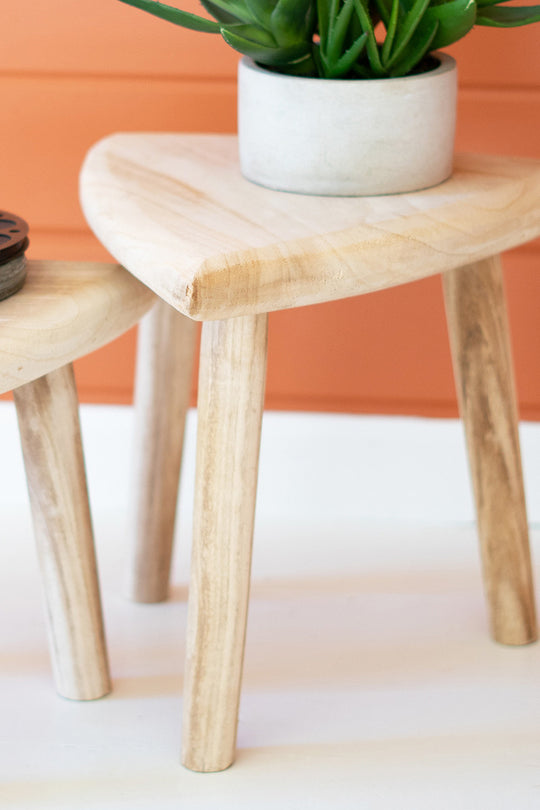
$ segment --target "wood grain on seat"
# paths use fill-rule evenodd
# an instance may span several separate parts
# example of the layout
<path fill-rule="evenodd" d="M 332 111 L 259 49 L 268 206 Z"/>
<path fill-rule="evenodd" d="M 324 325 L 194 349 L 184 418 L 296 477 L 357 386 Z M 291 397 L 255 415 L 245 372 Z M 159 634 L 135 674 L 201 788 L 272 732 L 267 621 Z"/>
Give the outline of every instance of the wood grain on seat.
<path fill-rule="evenodd" d="M 22 290 L 14 296 L 0 303 L 0 393 L 9 391 L 59 368 L 113 340 L 135 324 L 150 306 L 154 297 L 148 289 L 116 264 L 28 261 L 27 266 L 27 281 Z"/>
<path fill-rule="evenodd" d="M 456 158 L 454 177 L 439 186 L 416 193 L 368 198 L 331 198 L 290 194 L 263 189 L 245 180 L 238 170 L 236 137 L 219 135 L 118 134 L 101 141 L 90 151 L 81 174 L 81 199 L 87 220 L 102 243 L 123 264 L 168 303 L 195 320 L 209 320 L 270 311 L 343 298 L 405 283 L 481 260 L 540 235 L 540 161 L 502 157 L 462 155 Z"/>

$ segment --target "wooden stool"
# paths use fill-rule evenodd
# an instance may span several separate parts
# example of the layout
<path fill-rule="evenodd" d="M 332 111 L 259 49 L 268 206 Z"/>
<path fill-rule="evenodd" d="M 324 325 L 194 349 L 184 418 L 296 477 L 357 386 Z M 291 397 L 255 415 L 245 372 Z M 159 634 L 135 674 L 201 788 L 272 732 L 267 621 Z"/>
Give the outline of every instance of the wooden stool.
<path fill-rule="evenodd" d="M 71 362 L 109 342 L 132 326 L 152 304 L 154 297 L 147 289 L 116 265 L 38 261 L 28 261 L 27 280 L 22 290 L 0 304 L 0 394 L 13 389 L 19 425 L 38 552 L 45 593 L 52 660 L 57 690 L 64 697 L 81 700 L 99 698 L 110 691 L 110 684 L 78 414 L 78 400 Z"/>
<path fill-rule="evenodd" d="M 540 163 L 529 160 L 463 155 L 457 158 L 453 177 L 438 187 L 411 194 L 373 198 L 317 198 L 269 191 L 245 181 L 238 171 L 236 139 L 225 135 L 115 135 L 96 145 L 87 158 L 81 180 L 83 206 L 90 225 L 112 254 L 165 301 L 146 324 L 140 359 L 140 482 L 138 523 L 146 534 L 138 537 L 133 594 L 143 600 L 162 599 L 166 593 L 183 419 L 191 369 L 194 319 L 203 321 L 199 391 L 199 410 L 193 558 L 190 591 L 185 684 L 183 762 L 193 770 L 221 770 L 233 762 L 249 588 L 250 564 L 266 360 L 267 312 L 358 295 L 441 273 L 462 417 L 465 423 L 475 490 L 484 573 L 493 637 L 506 644 L 524 644 L 536 639 L 536 622 L 517 426 L 517 412 L 499 253 L 540 235 Z M 177 450 L 167 459 L 173 435 Z"/>

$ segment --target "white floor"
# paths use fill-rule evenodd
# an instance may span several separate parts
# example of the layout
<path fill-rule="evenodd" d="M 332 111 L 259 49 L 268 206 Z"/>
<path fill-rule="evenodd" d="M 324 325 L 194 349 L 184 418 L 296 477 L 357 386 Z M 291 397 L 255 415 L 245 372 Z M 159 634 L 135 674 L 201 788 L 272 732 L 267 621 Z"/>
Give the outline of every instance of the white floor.
<path fill-rule="evenodd" d="M 191 413 L 181 500 L 185 516 L 179 527 L 171 602 L 153 606 L 133 605 L 122 598 L 132 413 L 128 408 L 84 407 L 83 424 L 114 688 L 107 699 L 79 705 L 56 697 L 51 681 L 39 584 L 13 407 L 0 403 L 0 505 L 3 525 L 0 568 L 0 808 L 65 810 L 278 809 L 456 810 L 540 807 L 540 645 L 504 649 L 488 639 L 462 436 L 458 423 L 449 421 L 281 414 L 265 415 L 251 602 L 237 761 L 229 771 L 211 775 L 192 774 L 178 765 L 195 420 Z M 540 440 L 540 425 L 523 425 L 524 463 L 536 560 L 540 555 Z"/>

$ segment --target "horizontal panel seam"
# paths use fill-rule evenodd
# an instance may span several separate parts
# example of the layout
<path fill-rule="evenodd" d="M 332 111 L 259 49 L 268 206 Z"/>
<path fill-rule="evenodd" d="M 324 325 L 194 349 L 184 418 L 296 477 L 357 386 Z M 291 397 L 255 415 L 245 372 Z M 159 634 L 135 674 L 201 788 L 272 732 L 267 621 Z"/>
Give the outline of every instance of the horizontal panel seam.
<path fill-rule="evenodd" d="M 178 83 L 198 85 L 205 84 L 216 84 L 226 86 L 236 86 L 236 76 L 205 75 L 167 74 L 134 74 L 113 72 L 109 73 L 45 71 L 13 71 L 0 69 L 0 77 L 7 79 L 26 81 L 30 80 L 89 81 L 109 82 L 113 81 L 128 82 L 149 82 Z M 460 86 L 460 92 L 465 95 L 478 93 L 487 96 L 512 96 L 516 94 L 525 94 L 529 96 L 540 95 L 540 85 L 488 85 L 463 82 Z"/>
<path fill-rule="evenodd" d="M 0 69 L 0 77 L 5 78 L 25 81 L 34 80 L 85 81 L 98 81 L 155 82 L 174 83 L 236 85 L 236 76 L 203 75 L 173 74 L 136 74 L 111 72 L 107 73 L 84 72 L 42 71 L 30 71 L 4 70 Z"/>
<path fill-rule="evenodd" d="M 537 97 L 540 102 L 540 86 L 507 85 L 503 86 L 473 85 L 465 85 L 460 85 L 459 93 L 463 96 L 490 98 L 498 99 L 503 96 L 505 100 L 509 98 L 515 100 L 516 97 L 525 96 L 529 102 L 532 97 Z"/>
<path fill-rule="evenodd" d="M 290 408 L 294 410 L 302 410 L 309 404 L 313 408 L 318 408 L 330 411 L 337 408 L 342 408 L 344 412 L 353 412 L 359 408 L 375 412 L 389 410 L 412 410 L 449 411 L 457 409 L 457 398 L 440 397 L 440 399 L 427 397 L 423 398 L 402 396 L 383 396 L 373 397 L 358 395 L 344 395 L 324 396 L 316 393 L 308 394 L 295 394 L 291 392 L 278 393 L 270 390 L 266 396 L 265 408 L 280 410 Z M 540 405 L 539 400 L 519 400 L 520 417 L 523 418 L 523 413 L 538 412 Z"/>

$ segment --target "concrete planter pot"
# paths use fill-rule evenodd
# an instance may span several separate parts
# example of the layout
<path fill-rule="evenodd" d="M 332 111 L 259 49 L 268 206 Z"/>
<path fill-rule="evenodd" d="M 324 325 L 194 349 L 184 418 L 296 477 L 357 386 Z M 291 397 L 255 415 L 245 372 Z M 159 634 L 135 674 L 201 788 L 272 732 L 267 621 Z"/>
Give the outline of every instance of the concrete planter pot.
<path fill-rule="evenodd" d="M 341 196 L 375 195 L 414 191 L 436 185 L 449 177 L 452 172 L 456 112 L 457 72 L 455 60 L 443 53 L 435 53 L 439 64 L 431 71 L 404 78 L 368 80 L 329 80 L 286 76 L 261 68 L 245 56 L 239 65 L 239 144 L 241 171 L 247 179 L 272 189 L 309 194 Z"/>

